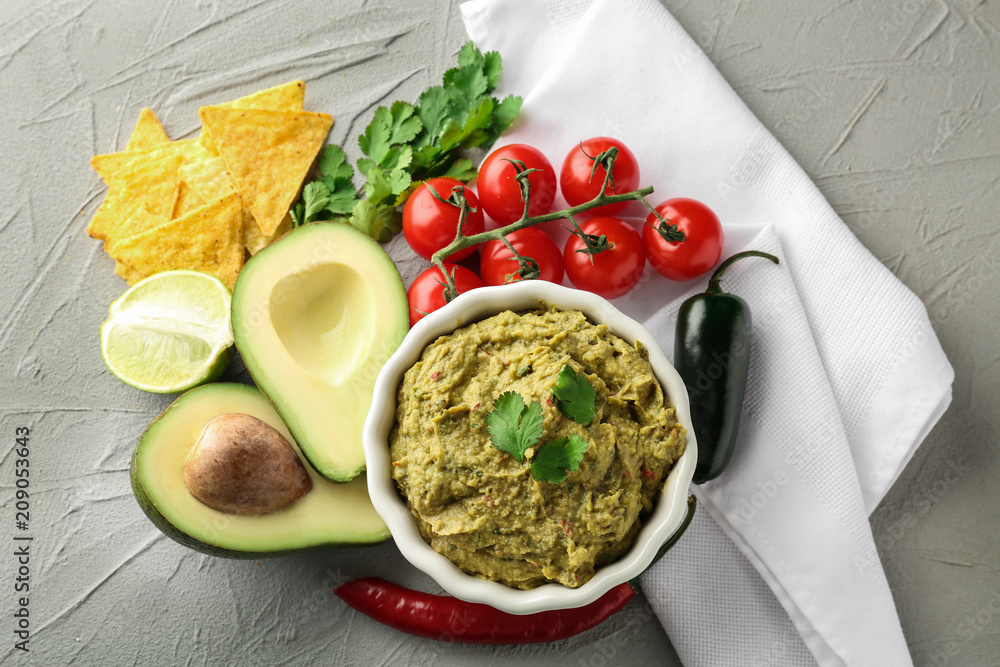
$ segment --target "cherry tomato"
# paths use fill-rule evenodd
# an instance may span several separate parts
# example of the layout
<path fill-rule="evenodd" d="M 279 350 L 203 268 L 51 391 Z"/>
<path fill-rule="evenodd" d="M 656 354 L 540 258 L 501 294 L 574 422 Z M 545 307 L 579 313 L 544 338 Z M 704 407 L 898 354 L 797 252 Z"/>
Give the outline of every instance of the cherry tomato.
<path fill-rule="evenodd" d="M 540 150 L 525 144 L 511 144 L 493 151 L 483 162 L 478 172 L 477 183 L 478 196 L 486 214 L 502 226 L 515 222 L 521 218 L 524 208 L 520 187 L 516 179 L 517 169 L 509 160 L 520 161 L 528 169 L 539 169 L 527 175 L 530 186 L 529 205 L 529 216 L 537 216 L 550 212 L 556 191 L 556 174 L 550 162 Z"/>
<path fill-rule="evenodd" d="M 444 306 L 446 302 L 444 297 L 445 279 L 440 270 L 437 266 L 431 266 L 417 277 L 408 289 L 407 294 L 411 327 L 427 314 Z M 485 285 L 483 281 L 471 270 L 459 265 L 446 263 L 445 268 L 450 274 L 453 270 L 457 292 L 460 294 Z"/>
<path fill-rule="evenodd" d="M 535 227 L 529 227 L 506 235 L 507 239 L 520 255 L 533 259 L 538 263 L 541 279 L 556 283 L 562 283 L 564 271 L 562 254 L 553 240 L 543 231 Z M 480 274 L 487 285 L 499 285 L 522 280 L 517 274 L 520 265 L 505 244 L 499 240 L 492 240 L 483 245 L 481 249 Z"/>
<path fill-rule="evenodd" d="M 585 248 L 585 242 L 577 235 L 570 236 L 564 249 L 564 260 L 566 273 L 575 286 L 610 299 L 624 295 L 637 284 L 645 266 L 645 258 L 639 234 L 627 223 L 620 218 L 610 217 L 599 217 L 584 222 L 580 227 L 584 233 L 598 236 L 606 235 L 609 248 L 595 255 L 577 251 Z"/>
<path fill-rule="evenodd" d="M 613 171 L 613 179 L 605 190 L 605 194 L 618 194 L 636 190 L 639 185 L 639 168 L 635 155 L 619 140 L 607 137 L 595 137 L 584 141 L 569 152 L 563 163 L 560 174 L 560 187 L 564 198 L 571 207 L 591 200 L 599 194 L 607 172 L 603 166 L 598 166 L 592 178 L 591 174 L 594 168 L 594 158 L 613 146 L 619 148 Z M 627 207 L 629 202 L 620 202 L 599 207 L 582 214 L 584 216 L 607 216 L 619 213 Z"/>
<path fill-rule="evenodd" d="M 403 230 L 405 238 L 416 253 L 426 259 L 430 259 L 433 254 L 453 241 L 457 232 L 460 211 L 458 207 L 436 198 L 429 188 L 431 187 L 443 200 L 448 200 L 454 187 L 462 187 L 470 208 L 469 214 L 463 228 L 463 232 L 467 237 L 484 231 L 484 217 L 477 197 L 473 191 L 456 179 L 445 177 L 437 177 L 424 182 L 410 195 L 406 202 L 403 213 Z M 452 262 L 460 260 L 471 255 L 475 248 L 471 247 L 450 255 L 446 259 Z"/>
<path fill-rule="evenodd" d="M 688 198 L 668 199 L 654 208 L 670 225 L 674 225 L 686 236 L 684 241 L 674 242 L 666 240 L 658 230 L 659 222 L 652 213 L 647 217 L 642 234 L 646 255 L 652 267 L 662 275 L 672 280 L 683 281 L 691 280 L 711 270 L 719 260 L 722 251 L 724 235 L 721 223 L 713 211 L 701 202 Z"/>

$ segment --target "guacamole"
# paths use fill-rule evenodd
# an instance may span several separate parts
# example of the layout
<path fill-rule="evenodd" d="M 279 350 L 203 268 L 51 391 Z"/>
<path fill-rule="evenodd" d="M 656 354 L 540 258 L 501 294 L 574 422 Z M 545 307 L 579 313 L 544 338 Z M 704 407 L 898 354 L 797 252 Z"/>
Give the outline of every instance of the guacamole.
<path fill-rule="evenodd" d="M 390 436 L 394 478 L 428 543 L 467 573 L 527 590 L 551 581 L 575 588 L 587 582 L 598 568 L 625 553 L 634 542 L 644 516 L 651 511 L 671 467 L 684 451 L 684 434 L 640 344 L 632 346 L 578 312 L 551 309 L 516 313 L 507 311 L 440 337 L 425 348 L 419 361 L 407 371 L 398 390 L 396 424 Z M 577 434 L 589 443 L 579 468 L 559 484 L 536 480 L 530 473 L 531 449 L 524 464 L 492 445 L 485 421 L 497 396 L 509 390 L 519 393 L 526 403 L 539 401 L 544 414 L 542 442 Z M 585 426 L 562 414 L 552 389 L 564 364 L 583 374 L 597 392 L 595 418 Z"/>

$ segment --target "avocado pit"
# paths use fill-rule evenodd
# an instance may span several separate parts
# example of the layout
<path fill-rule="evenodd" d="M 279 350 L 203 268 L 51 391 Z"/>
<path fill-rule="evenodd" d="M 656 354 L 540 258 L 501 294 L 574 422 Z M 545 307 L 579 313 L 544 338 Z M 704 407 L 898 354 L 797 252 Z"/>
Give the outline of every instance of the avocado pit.
<path fill-rule="evenodd" d="M 212 509 L 233 515 L 256 515 L 269 513 L 287 507 L 311 490 L 312 483 L 307 471 L 288 441 L 272 426 L 253 416 L 239 413 L 217 415 L 206 423 L 197 441 L 186 457 L 183 468 L 184 485 L 196 499 Z"/>

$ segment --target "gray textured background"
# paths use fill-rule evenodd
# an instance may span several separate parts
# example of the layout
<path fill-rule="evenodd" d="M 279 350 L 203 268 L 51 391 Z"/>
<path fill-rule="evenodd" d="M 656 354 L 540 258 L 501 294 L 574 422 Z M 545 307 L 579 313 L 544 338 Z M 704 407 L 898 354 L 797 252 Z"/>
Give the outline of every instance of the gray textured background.
<path fill-rule="evenodd" d="M 32 428 L 32 653 L 12 651 L 14 558 L 0 555 L 0 662 L 15 664 L 518 664 L 543 659 L 553 664 L 661 664 L 674 656 L 666 635 L 640 601 L 591 633 L 553 645 L 494 649 L 436 644 L 399 635 L 351 612 L 329 592 L 334 583 L 363 574 L 390 574 L 412 585 L 427 586 L 389 543 L 372 549 L 307 554 L 257 562 L 221 561 L 186 550 L 157 533 L 132 500 L 127 473 L 129 454 L 143 427 L 170 402 L 123 386 L 106 371 L 100 359 L 98 329 L 110 302 L 125 289 L 102 250 L 83 231 L 104 190 L 87 165 L 92 154 L 122 148 L 140 107 L 152 105 L 174 139 L 197 131 L 196 107 L 294 78 L 307 80 L 307 108 L 332 113 L 337 119 L 330 140 L 352 147 L 377 103 L 414 98 L 447 68 L 465 37 L 456 2 L 446 0 L 285 2 L 148 2 L 3 0 L 0 6 L 0 285 L 0 507 L 0 541 L 13 534 L 13 432 L 18 425 Z M 1000 3 L 995 0 L 706 0 L 663 0 L 753 110 L 801 164 L 866 246 L 923 299 L 957 373 L 954 402 L 872 518 L 873 531 L 916 665 L 990 665 L 1000 657 L 1000 472 L 997 455 L 1000 391 L 997 211 L 1000 205 Z"/>

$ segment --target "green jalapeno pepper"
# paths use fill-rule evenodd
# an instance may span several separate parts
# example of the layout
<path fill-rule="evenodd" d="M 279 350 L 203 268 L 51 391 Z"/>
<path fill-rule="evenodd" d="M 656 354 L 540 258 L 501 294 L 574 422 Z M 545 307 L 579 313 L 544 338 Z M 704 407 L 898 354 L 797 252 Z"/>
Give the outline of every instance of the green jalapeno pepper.
<path fill-rule="evenodd" d="M 745 251 L 736 254 L 724 261 L 712 275 L 707 290 L 686 300 L 680 307 L 676 328 L 674 366 L 687 386 L 691 405 L 691 417 L 698 445 L 698 460 L 693 482 L 699 484 L 717 477 L 729 462 L 734 448 L 745 391 L 750 358 L 752 321 L 749 305 L 739 296 L 723 292 L 719 283 L 723 274 L 733 262 L 746 257 L 762 257 L 778 263 L 778 257 L 758 251 Z"/>

